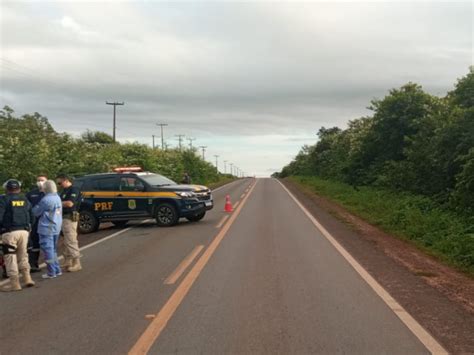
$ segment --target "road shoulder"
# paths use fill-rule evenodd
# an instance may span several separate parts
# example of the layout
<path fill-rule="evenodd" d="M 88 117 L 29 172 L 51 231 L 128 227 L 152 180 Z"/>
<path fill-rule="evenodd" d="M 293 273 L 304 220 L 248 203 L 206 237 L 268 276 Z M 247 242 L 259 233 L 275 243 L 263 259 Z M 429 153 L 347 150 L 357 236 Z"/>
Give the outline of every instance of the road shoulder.
<path fill-rule="evenodd" d="M 474 340 L 471 335 L 474 330 L 474 300 L 471 295 L 474 290 L 474 280 L 447 267 L 421 252 L 412 245 L 392 237 L 354 216 L 338 205 L 296 185 L 290 181 L 282 180 L 284 184 L 299 200 L 328 230 L 359 263 L 427 330 L 435 336 L 451 353 L 474 353 Z"/>

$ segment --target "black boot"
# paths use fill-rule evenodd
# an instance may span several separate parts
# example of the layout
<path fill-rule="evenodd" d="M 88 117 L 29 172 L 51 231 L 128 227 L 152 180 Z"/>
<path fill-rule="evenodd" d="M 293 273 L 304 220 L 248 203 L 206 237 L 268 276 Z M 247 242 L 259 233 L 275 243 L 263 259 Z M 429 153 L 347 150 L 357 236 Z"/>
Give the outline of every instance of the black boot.
<path fill-rule="evenodd" d="M 38 264 L 40 252 L 38 251 L 29 251 L 28 255 L 29 255 L 30 272 L 33 273 L 38 272 L 42 269 L 39 268 L 39 264 Z"/>

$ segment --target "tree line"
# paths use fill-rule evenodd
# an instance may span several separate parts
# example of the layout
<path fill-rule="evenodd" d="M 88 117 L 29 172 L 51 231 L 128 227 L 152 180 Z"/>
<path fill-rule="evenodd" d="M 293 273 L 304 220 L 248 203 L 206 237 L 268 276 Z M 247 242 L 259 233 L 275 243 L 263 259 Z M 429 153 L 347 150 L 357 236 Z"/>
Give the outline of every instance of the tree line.
<path fill-rule="evenodd" d="M 136 143 L 114 143 L 112 137 L 105 133 L 97 131 L 87 131 L 79 138 L 75 138 L 69 134 L 56 132 L 46 117 L 36 112 L 32 114 L 27 114 L 17 117 L 13 109 L 7 106 L 0 110 L 0 182 L 5 181 L 10 178 L 15 178 L 19 180 L 27 187 L 32 186 L 36 180 L 36 174 L 46 174 L 53 178 L 61 172 L 75 177 L 93 173 L 109 172 L 115 167 L 137 165 L 148 171 L 160 173 L 178 182 L 182 179 L 183 173 L 188 172 L 192 179 L 192 183 L 207 184 L 219 181 L 223 176 L 217 172 L 216 167 L 200 158 L 195 150 L 187 149 L 183 150 L 175 149 L 154 149 L 144 144 Z"/>
<path fill-rule="evenodd" d="M 346 130 L 336 127 L 319 129 L 318 138 L 316 145 L 304 145 L 293 161 L 274 176 L 282 178 L 295 175 L 312 176 L 348 183 L 357 189 L 358 186 L 372 186 L 427 196 L 443 206 L 470 217 L 474 217 L 474 67 L 471 67 L 467 75 L 457 80 L 453 90 L 443 97 L 434 96 L 424 91 L 420 85 L 411 82 L 397 89 L 393 89 L 382 99 L 372 100 L 369 108 L 374 114 L 349 121 Z"/>

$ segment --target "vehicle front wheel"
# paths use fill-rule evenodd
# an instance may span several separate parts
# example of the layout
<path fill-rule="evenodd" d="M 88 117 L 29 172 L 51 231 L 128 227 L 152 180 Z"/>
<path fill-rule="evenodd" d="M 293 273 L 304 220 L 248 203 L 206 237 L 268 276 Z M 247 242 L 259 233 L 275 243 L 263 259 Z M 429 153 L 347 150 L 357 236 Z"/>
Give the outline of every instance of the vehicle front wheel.
<path fill-rule="evenodd" d="M 191 216 L 186 217 L 186 219 L 187 219 L 191 222 L 196 222 L 200 220 L 205 217 L 206 212 L 205 211 Z"/>
<path fill-rule="evenodd" d="M 88 211 L 84 211 L 80 212 L 80 217 L 78 225 L 78 231 L 82 234 L 86 234 L 94 232 L 98 230 L 99 228 L 100 223 L 96 216 L 92 213 Z"/>
<path fill-rule="evenodd" d="M 172 226 L 178 223 L 179 218 L 178 213 L 176 207 L 171 204 L 167 203 L 164 203 L 157 206 L 155 212 L 155 217 L 158 225 L 163 227 L 167 227 Z"/>

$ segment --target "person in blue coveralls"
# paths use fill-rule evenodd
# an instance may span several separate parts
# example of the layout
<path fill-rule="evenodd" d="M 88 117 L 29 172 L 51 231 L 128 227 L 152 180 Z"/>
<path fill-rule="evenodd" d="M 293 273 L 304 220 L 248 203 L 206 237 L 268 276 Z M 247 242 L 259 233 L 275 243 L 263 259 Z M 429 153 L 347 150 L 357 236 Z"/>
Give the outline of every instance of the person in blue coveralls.
<path fill-rule="evenodd" d="M 57 193 L 57 188 L 55 182 L 51 180 L 47 180 L 43 185 L 42 189 L 45 195 L 33 209 L 33 214 L 39 218 L 38 225 L 39 244 L 44 256 L 47 267 L 47 273 L 41 276 L 45 279 L 50 279 L 62 275 L 62 272 L 59 263 L 57 253 L 57 242 L 61 231 L 62 221 L 62 204 L 61 199 Z"/>

